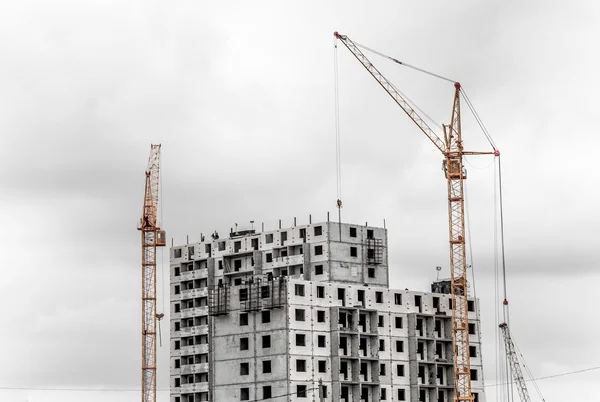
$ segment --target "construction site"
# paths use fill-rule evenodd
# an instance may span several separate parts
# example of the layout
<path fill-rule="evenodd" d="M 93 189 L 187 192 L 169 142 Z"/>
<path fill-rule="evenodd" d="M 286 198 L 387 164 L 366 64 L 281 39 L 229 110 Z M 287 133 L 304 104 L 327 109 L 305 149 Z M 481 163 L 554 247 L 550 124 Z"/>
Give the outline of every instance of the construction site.
<path fill-rule="evenodd" d="M 599 73 L 600 2 L 591 0 L 475 1 L 291 1 L 57 1 L 6 1 L 0 13 L 2 163 L 0 185 L 2 210 L 0 304 L 5 306 L 0 327 L 0 402 L 199 402 L 597 402 L 600 379 L 600 321 L 594 319 L 600 271 L 600 198 L 596 106 L 600 85 Z"/>
<path fill-rule="evenodd" d="M 159 325 L 165 313 L 157 311 L 157 247 L 167 247 L 165 225 L 158 221 L 161 145 L 152 145 L 146 176 L 143 214 L 138 227 L 142 235 L 142 402 L 156 402 L 157 370 L 170 371 L 170 402 L 249 401 L 377 402 L 382 401 L 438 402 L 485 402 L 481 329 L 479 299 L 473 294 L 468 272 L 470 267 L 465 216 L 466 155 L 493 158 L 498 169 L 499 215 L 502 275 L 505 275 L 502 185 L 500 153 L 460 83 L 378 52 L 335 31 L 335 48 L 347 49 L 414 124 L 414 129 L 439 150 L 447 189 L 449 270 L 443 277 L 429 284 L 429 289 L 390 289 L 390 273 L 395 263 L 389 260 L 388 228 L 342 221 L 339 115 L 336 109 L 337 176 L 338 184 L 337 213 L 320 221 L 297 224 L 295 217 L 292 225 L 269 230 L 250 228 L 238 229 L 237 222 L 223 238 L 216 230 L 207 238 L 203 233 L 197 241 L 169 245 L 169 331 L 170 367 L 157 368 L 156 350 Z M 377 69 L 365 53 L 370 53 L 402 66 L 450 83 L 454 93 L 447 97 L 451 119 L 437 132 L 428 115 L 409 99 Z M 508 303 L 504 278 L 502 336 L 509 387 L 516 390 L 522 402 L 530 400 L 522 369 L 508 326 Z M 473 114 L 490 149 L 470 150 L 460 122 L 465 110 Z M 338 101 L 337 53 L 335 54 L 336 106 Z"/>

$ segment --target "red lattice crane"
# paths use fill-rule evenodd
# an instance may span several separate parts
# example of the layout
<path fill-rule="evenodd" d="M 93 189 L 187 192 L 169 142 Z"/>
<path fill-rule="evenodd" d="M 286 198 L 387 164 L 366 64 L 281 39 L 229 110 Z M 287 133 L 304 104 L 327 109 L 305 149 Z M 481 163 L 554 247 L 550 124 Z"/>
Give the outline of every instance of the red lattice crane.
<path fill-rule="evenodd" d="M 463 150 L 461 130 L 460 96 L 461 88 L 459 83 L 454 84 L 454 95 L 452 113 L 449 125 L 444 125 L 444 131 L 443 140 L 435 133 L 411 106 L 402 94 L 375 67 L 362 52 L 356 44 L 346 36 L 335 32 L 334 36 L 344 44 L 347 48 L 440 151 L 444 157 L 443 166 L 447 183 L 448 193 L 449 231 L 451 292 L 453 307 L 452 311 L 454 380 L 455 390 L 454 401 L 459 402 L 463 401 L 472 402 L 474 398 L 471 389 L 467 296 L 468 298 L 465 238 L 463 183 L 466 178 L 466 171 L 463 166 L 463 155 L 497 154 L 497 152 L 469 152 Z"/>
<path fill-rule="evenodd" d="M 162 314 L 157 314 L 156 309 L 156 248 L 166 245 L 166 232 L 160 229 L 157 216 L 158 215 L 160 166 L 160 145 L 152 144 L 147 168 L 145 174 L 145 190 L 142 216 L 138 228 L 141 232 L 142 264 L 142 402 L 156 402 L 156 353 L 157 319 L 162 318 Z"/>

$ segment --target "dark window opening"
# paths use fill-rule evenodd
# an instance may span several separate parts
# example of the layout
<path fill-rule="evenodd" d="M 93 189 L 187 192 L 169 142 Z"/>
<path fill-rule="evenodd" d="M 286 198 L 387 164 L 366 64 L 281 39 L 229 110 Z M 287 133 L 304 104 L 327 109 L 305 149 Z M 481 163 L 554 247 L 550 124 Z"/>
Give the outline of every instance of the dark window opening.
<path fill-rule="evenodd" d="M 403 341 L 396 341 L 396 352 L 404 352 L 404 348 L 403 345 L 404 345 Z"/>
<path fill-rule="evenodd" d="M 402 294 L 398 293 L 395 293 L 394 296 L 395 305 L 402 305 Z"/>
<path fill-rule="evenodd" d="M 240 321 L 240 326 L 243 326 L 248 325 L 248 314 L 246 313 L 240 313 L 240 317 L 239 315 Z"/>
<path fill-rule="evenodd" d="M 271 362 L 270 360 L 267 360 L 263 361 L 263 373 L 271 373 Z"/>
<path fill-rule="evenodd" d="M 249 375 L 249 363 L 245 362 L 244 363 L 240 363 L 240 375 Z"/>
<path fill-rule="evenodd" d="M 297 397 L 300 398 L 306 398 L 307 396 L 307 386 L 305 385 L 297 385 Z"/>
<path fill-rule="evenodd" d="M 262 311 L 261 314 L 261 322 L 264 323 L 269 323 L 271 320 L 271 312 L 269 311 Z"/>
<path fill-rule="evenodd" d="M 357 237 L 357 232 L 356 228 L 352 227 L 350 227 L 349 230 L 350 237 Z"/>
<path fill-rule="evenodd" d="M 299 372 L 306 372 L 306 360 L 303 360 L 299 359 L 297 360 L 296 361 L 296 371 Z"/>
<path fill-rule="evenodd" d="M 357 257 L 357 247 L 350 247 L 350 256 L 353 257 Z"/>
<path fill-rule="evenodd" d="M 357 293 L 357 300 L 363 304 L 364 306 L 364 297 L 365 291 L 363 290 L 358 290 Z"/>
<path fill-rule="evenodd" d="M 319 360 L 318 363 L 318 372 L 321 373 L 325 373 L 326 371 L 326 361 L 324 360 Z"/>
<path fill-rule="evenodd" d="M 326 337 L 323 335 L 318 335 L 318 347 L 326 347 Z"/>
<path fill-rule="evenodd" d="M 303 309 L 295 309 L 295 320 L 298 321 L 305 321 L 305 310 Z"/>
<path fill-rule="evenodd" d="M 315 236 L 319 236 L 322 235 L 322 227 L 320 226 L 315 226 L 314 229 L 314 234 Z"/>
<path fill-rule="evenodd" d="M 249 338 L 245 337 L 246 338 L 240 338 L 240 350 L 244 351 L 249 349 Z"/>
<path fill-rule="evenodd" d="M 321 310 L 318 310 L 317 313 L 317 322 L 321 323 L 325 322 L 325 311 Z"/>
<path fill-rule="evenodd" d="M 317 246 L 315 246 L 314 249 L 315 255 L 322 255 L 323 253 L 323 246 L 321 245 Z"/>
<path fill-rule="evenodd" d="M 248 289 L 246 288 L 244 288 L 239 290 L 239 298 L 240 302 L 243 302 L 248 300 Z"/>
<path fill-rule="evenodd" d="M 315 275 L 322 275 L 323 273 L 323 265 L 316 265 L 315 268 Z"/>
<path fill-rule="evenodd" d="M 317 286 L 317 298 L 324 298 L 325 296 L 325 287 L 321 286 Z"/>
<path fill-rule="evenodd" d="M 249 394 L 250 396 L 249 388 L 241 388 L 240 393 L 240 399 L 243 401 L 248 401 L 250 398 Z"/>
<path fill-rule="evenodd" d="M 305 334 L 296 334 L 296 346 L 306 346 L 306 338 Z"/>
<path fill-rule="evenodd" d="M 269 335 L 265 335 L 263 336 L 262 337 L 262 348 L 270 348 L 271 346 L 271 336 Z"/>

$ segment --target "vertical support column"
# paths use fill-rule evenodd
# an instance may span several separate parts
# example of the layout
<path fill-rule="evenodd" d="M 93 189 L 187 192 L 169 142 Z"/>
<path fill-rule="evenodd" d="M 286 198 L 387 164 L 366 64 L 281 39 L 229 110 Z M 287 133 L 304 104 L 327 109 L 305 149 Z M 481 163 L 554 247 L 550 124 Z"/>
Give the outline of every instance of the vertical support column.
<path fill-rule="evenodd" d="M 156 241 L 156 229 L 153 227 L 147 227 L 142 229 L 142 402 L 154 402 L 156 399 L 155 389 L 156 391 Z"/>

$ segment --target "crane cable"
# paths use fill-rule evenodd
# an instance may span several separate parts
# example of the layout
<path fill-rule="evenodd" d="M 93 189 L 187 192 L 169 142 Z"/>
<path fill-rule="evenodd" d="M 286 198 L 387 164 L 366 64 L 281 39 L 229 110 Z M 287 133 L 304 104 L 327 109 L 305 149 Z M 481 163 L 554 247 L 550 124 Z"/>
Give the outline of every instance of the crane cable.
<path fill-rule="evenodd" d="M 494 150 L 497 151 L 497 148 L 487 129 L 479 115 L 475 109 L 467 94 L 462 85 L 460 90 L 467 105 L 471 111 L 486 138 Z"/>
<path fill-rule="evenodd" d="M 494 299 L 496 302 L 499 298 L 499 290 L 498 281 L 499 277 L 498 272 L 498 243 L 497 238 L 498 236 L 497 221 L 497 166 L 494 162 L 494 191 L 493 200 L 494 208 L 493 231 L 493 236 L 494 268 Z M 495 352 L 496 370 L 497 383 L 503 384 L 507 381 L 504 380 L 503 373 L 502 360 L 500 359 L 501 353 L 501 348 L 499 324 L 500 324 L 499 313 L 500 315 L 498 303 L 494 303 L 494 321 L 496 330 L 495 333 Z M 504 400 L 503 387 L 496 387 L 496 401 Z"/>
<path fill-rule="evenodd" d="M 464 187 L 465 208 L 467 227 L 467 235 L 466 237 L 468 245 L 469 258 L 472 278 L 471 282 L 473 290 L 473 296 L 477 301 L 477 296 L 475 282 L 475 277 L 472 246 L 471 235 L 470 217 L 469 212 L 468 195 L 466 181 Z M 477 324 L 476 326 L 477 334 L 481 343 L 481 327 L 480 308 L 475 308 L 476 320 Z M 481 375 L 481 379 L 482 383 L 485 383 L 485 380 L 483 371 L 482 369 Z M 480 349 L 480 361 L 483 368 L 483 356 Z"/>
<path fill-rule="evenodd" d="M 542 402 L 545 402 L 545 398 L 544 398 L 538 385 L 533 375 L 525 361 L 524 356 L 515 341 L 514 343 L 514 336 L 513 339 L 513 343 L 515 344 L 515 348 L 525 370 L 529 376 L 533 384 L 536 391 Z"/>
<path fill-rule="evenodd" d="M 165 313 L 165 293 L 164 254 L 164 247 L 160 247 L 161 251 L 160 258 L 160 280 L 161 300 L 162 308 L 161 313 Z M 159 195 L 160 193 L 159 202 L 159 221 L 161 225 L 163 221 L 163 208 L 162 175 L 162 168 L 159 171 Z M 161 319 L 158 319 L 159 346 L 162 347 L 162 340 Z M 159 169 L 160 167 L 160 160 L 159 162 Z"/>
<path fill-rule="evenodd" d="M 366 46 L 353 41 L 354 44 L 361 48 L 378 55 L 382 57 L 386 58 L 396 63 L 426 74 L 452 83 L 456 83 L 457 81 L 448 78 L 420 68 L 398 60 L 390 56 L 388 56 L 373 49 Z"/>
<path fill-rule="evenodd" d="M 337 41 L 334 37 L 334 89 L 335 125 L 336 147 L 336 171 L 337 193 L 337 200 L 338 208 L 342 207 L 341 206 L 342 185 L 341 180 L 341 143 L 340 128 L 339 105 L 339 85 L 338 62 Z"/>
<path fill-rule="evenodd" d="M 428 75 L 454 84 L 459 81 L 454 80 L 410 64 L 406 63 L 361 44 L 357 42 L 353 41 L 355 45 L 374 54 L 387 59 L 395 63 Z M 461 84 L 460 90 L 464 98 L 467 105 L 488 141 L 494 150 L 497 151 L 497 148 L 489 132 L 473 105 L 462 85 Z M 413 103 L 413 107 L 417 108 L 422 113 L 427 117 L 427 115 Z M 404 95 L 394 87 L 400 94 Z"/>

